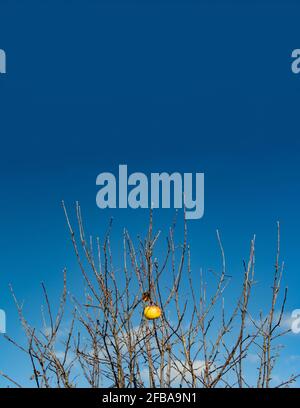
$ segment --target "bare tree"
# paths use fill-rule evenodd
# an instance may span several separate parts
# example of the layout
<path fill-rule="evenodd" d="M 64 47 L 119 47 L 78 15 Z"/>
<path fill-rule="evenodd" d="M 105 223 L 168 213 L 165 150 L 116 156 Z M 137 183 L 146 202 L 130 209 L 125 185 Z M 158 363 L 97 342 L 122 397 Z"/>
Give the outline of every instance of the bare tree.
<path fill-rule="evenodd" d="M 190 246 L 188 239 L 187 223 L 184 219 L 183 243 L 175 243 L 176 217 L 168 232 L 166 244 L 161 243 L 161 233 L 153 231 L 153 215 L 151 210 L 147 236 L 135 243 L 126 229 L 123 233 L 122 268 L 114 267 L 111 245 L 111 221 L 103 240 L 86 237 L 80 206 L 76 204 L 77 234 L 74 229 L 64 203 L 63 208 L 75 254 L 84 282 L 83 296 L 79 299 L 67 292 L 67 274 L 64 270 L 63 291 L 57 313 L 54 315 L 45 285 L 42 286 L 46 306 L 42 309 L 42 328 L 34 329 L 25 318 L 22 306 L 11 289 L 27 341 L 25 345 L 17 344 L 12 338 L 6 338 L 27 355 L 32 365 L 32 379 L 36 387 L 75 387 L 87 384 L 91 387 L 170 387 L 179 386 L 212 388 L 217 387 L 251 387 L 247 377 L 247 355 L 254 352 L 259 358 L 257 387 L 272 387 L 272 372 L 278 358 L 277 339 L 289 332 L 281 329 L 288 289 L 284 290 L 282 303 L 278 306 L 283 267 L 280 263 L 280 229 L 278 223 L 278 244 L 269 312 L 257 318 L 249 313 L 249 305 L 255 282 L 255 237 L 251 240 L 247 262 L 243 262 L 241 289 L 233 305 L 225 307 L 225 294 L 231 278 L 226 269 L 225 253 L 220 235 L 217 230 L 217 240 L 220 252 L 220 271 L 192 273 Z M 162 313 L 159 319 L 147 320 L 142 313 L 146 305 L 157 305 Z M 279 386 L 288 386 L 296 380 L 297 375 L 293 375 Z M 6 374 L 1 373 L 13 386 L 21 386 Z M 66 316 L 66 303 L 69 311 Z"/>

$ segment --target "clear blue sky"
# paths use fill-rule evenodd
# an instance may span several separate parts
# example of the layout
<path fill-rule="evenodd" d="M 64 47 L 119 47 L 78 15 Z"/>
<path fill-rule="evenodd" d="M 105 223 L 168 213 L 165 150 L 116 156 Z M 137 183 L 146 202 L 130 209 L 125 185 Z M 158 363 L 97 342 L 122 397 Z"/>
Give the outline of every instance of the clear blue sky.
<path fill-rule="evenodd" d="M 62 270 L 66 265 L 71 272 L 71 284 L 76 285 L 77 271 L 60 204 L 63 198 L 71 209 L 76 199 L 80 202 L 91 233 L 103 234 L 110 216 L 114 215 L 116 240 L 125 225 L 134 235 L 145 232 L 147 213 L 141 210 L 100 211 L 95 204 L 97 174 L 104 171 L 116 172 L 119 162 L 128 164 L 130 172 L 139 171 L 146 173 L 160 171 L 205 172 L 205 218 L 189 222 L 194 269 L 219 267 L 219 255 L 215 238 L 215 228 L 221 230 L 231 275 L 239 276 L 252 234 L 257 234 L 257 305 L 264 305 L 273 272 L 276 238 L 276 221 L 280 220 L 282 227 L 282 256 L 286 264 L 284 283 L 289 285 L 288 311 L 299 308 L 300 188 L 300 138 L 298 121 L 300 104 L 300 77 L 291 73 L 291 50 L 300 48 L 299 27 L 300 4 L 286 1 L 247 2 L 242 5 L 233 1 L 211 2 L 173 1 L 158 2 L 69 1 L 0 0 L 0 46 L 7 51 L 7 75 L 0 78 L 0 307 L 6 310 L 8 335 L 19 337 L 18 322 L 7 284 L 12 283 L 18 296 L 25 301 L 27 314 L 35 321 L 37 308 L 41 301 L 39 283 L 44 280 L 53 296 L 59 293 Z M 10 347 L 1 339 L 1 368 L 11 373 L 19 370 L 19 378 L 26 369 Z M 288 347 L 280 371 L 284 373 L 289 367 L 297 367 L 300 357 L 300 335 L 287 338 Z M 159 210 L 156 219 L 156 227 L 167 228 L 172 219 L 172 211 Z M 299 356 L 291 361 L 288 356 Z"/>

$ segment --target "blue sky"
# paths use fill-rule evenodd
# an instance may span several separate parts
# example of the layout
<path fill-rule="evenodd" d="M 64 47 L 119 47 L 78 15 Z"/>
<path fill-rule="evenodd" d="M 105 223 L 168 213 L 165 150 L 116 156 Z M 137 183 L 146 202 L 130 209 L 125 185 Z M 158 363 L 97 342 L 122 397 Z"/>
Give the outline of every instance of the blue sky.
<path fill-rule="evenodd" d="M 0 77 L 0 195 L 0 305 L 7 313 L 8 335 L 19 336 L 18 322 L 7 284 L 12 283 L 18 296 L 25 301 L 27 313 L 35 320 L 37 307 L 40 303 L 40 282 L 45 281 L 52 296 L 58 295 L 61 282 L 61 271 L 65 266 L 72 271 L 70 282 L 76 287 L 76 268 L 60 203 L 63 198 L 71 209 L 76 200 L 80 202 L 91 233 L 103 235 L 110 215 L 114 216 L 115 246 L 124 225 L 135 235 L 146 232 L 147 212 L 143 210 L 99 210 L 96 206 L 96 176 L 103 171 L 117 172 L 118 164 L 127 163 L 130 172 L 205 172 L 205 215 L 203 219 L 188 222 L 194 267 L 219 267 L 220 263 L 215 233 L 217 227 L 222 235 L 231 275 L 238 277 L 253 234 L 257 234 L 257 305 L 265 305 L 266 291 L 270 289 L 276 246 L 276 221 L 280 220 L 282 228 L 282 256 L 286 265 L 284 283 L 289 286 L 288 312 L 299 307 L 299 254 L 300 142 L 298 121 L 300 92 L 300 77 L 291 73 L 291 51 L 299 46 L 299 6 L 294 2 L 267 2 L 241 5 L 236 2 L 170 2 L 158 3 L 82 1 L 6 1 L 0 0 L 0 45 L 7 53 L 7 75 Z M 26 365 L 17 365 L 18 354 L 1 339 L 1 368 L 12 373 L 19 370 L 19 377 L 26 373 Z M 299 365 L 300 336 L 291 335 L 287 340 L 288 346 L 280 371 Z M 173 211 L 158 210 L 155 218 L 156 228 L 166 229 L 172 221 Z M 233 281 L 232 297 L 237 286 Z"/>

